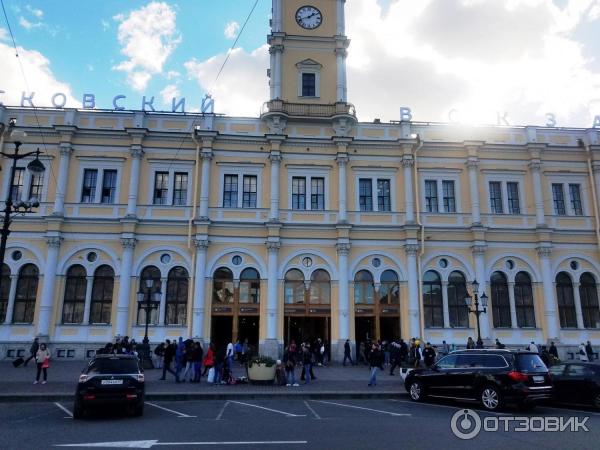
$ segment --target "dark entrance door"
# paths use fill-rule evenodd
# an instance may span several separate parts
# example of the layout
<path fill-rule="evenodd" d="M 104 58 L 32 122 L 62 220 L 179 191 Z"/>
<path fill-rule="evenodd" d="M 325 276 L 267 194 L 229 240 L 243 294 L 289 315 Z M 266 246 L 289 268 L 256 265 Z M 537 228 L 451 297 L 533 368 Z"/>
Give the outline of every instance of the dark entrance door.
<path fill-rule="evenodd" d="M 400 321 L 399 317 L 380 317 L 380 336 L 381 340 L 389 342 L 400 338 Z"/>
<path fill-rule="evenodd" d="M 375 318 L 371 316 L 356 317 L 355 322 L 355 336 L 357 342 L 364 342 L 375 339 Z"/>
<path fill-rule="evenodd" d="M 329 326 L 329 317 L 306 317 L 286 316 L 284 321 L 285 333 L 285 341 L 286 347 L 292 339 L 298 344 L 305 342 L 314 343 L 319 337 L 322 341 L 329 342 L 330 331 Z"/>
<path fill-rule="evenodd" d="M 232 340 L 233 318 L 232 316 L 212 316 L 211 325 L 211 341 L 219 348 L 228 344 Z"/>
<path fill-rule="evenodd" d="M 258 348 L 259 332 L 259 316 L 240 316 L 238 319 L 238 331 L 237 335 L 239 340 L 243 343 L 247 339 L 249 344 L 253 346 L 254 348 Z"/>

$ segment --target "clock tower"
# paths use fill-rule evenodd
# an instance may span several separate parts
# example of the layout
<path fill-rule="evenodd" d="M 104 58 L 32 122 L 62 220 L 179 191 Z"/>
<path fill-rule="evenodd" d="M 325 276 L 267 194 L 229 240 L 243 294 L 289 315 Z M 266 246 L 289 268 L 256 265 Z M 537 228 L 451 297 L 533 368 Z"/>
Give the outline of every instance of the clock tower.
<path fill-rule="evenodd" d="M 347 101 L 346 58 L 349 41 L 345 35 L 345 17 L 344 12 L 346 0 L 273 0 L 272 9 L 271 32 L 268 38 L 270 57 L 270 100 L 261 117 L 266 119 L 276 117 L 285 121 L 294 119 L 329 120 L 336 118 L 345 118 L 355 120 L 353 107 Z"/>

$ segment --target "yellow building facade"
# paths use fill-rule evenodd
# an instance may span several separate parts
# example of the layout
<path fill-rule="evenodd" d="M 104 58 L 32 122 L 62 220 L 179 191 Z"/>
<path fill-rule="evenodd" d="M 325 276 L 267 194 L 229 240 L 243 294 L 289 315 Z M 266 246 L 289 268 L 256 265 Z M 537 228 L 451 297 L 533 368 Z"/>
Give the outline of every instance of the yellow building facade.
<path fill-rule="evenodd" d="M 358 122 L 347 97 L 345 61 L 349 42 L 345 35 L 344 0 L 274 0 L 270 49 L 270 98 L 257 118 L 228 117 L 212 114 L 172 114 L 148 112 L 0 107 L 0 123 L 15 121 L 28 134 L 21 151 L 42 149 L 46 173 L 36 178 L 25 170 L 28 159 L 21 161 L 13 185 L 14 200 L 40 199 L 37 212 L 13 219 L 0 287 L 0 349 L 2 357 L 15 357 L 36 335 L 51 343 L 59 357 L 82 357 L 120 335 L 142 340 L 146 318 L 137 298 L 151 279 L 153 308 L 148 318 L 151 343 L 181 336 L 222 343 L 245 338 L 265 353 L 277 355 L 288 341 L 321 338 L 331 343 L 332 355 L 342 355 L 344 341 L 420 337 L 435 344 L 446 342 L 460 345 L 477 336 L 475 316 L 468 312 L 464 299 L 475 278 L 489 299 L 487 312 L 480 316 L 481 335 L 488 344 L 496 338 L 511 346 L 554 341 L 565 351 L 585 340 L 600 341 L 599 258 L 600 129 L 562 129 L 543 127 L 465 127 L 448 124 Z M 5 162 L 1 175 L 2 199 L 9 193 L 10 173 Z M 14 150 L 8 132 L 3 133 L 1 146 L 6 153 Z"/>

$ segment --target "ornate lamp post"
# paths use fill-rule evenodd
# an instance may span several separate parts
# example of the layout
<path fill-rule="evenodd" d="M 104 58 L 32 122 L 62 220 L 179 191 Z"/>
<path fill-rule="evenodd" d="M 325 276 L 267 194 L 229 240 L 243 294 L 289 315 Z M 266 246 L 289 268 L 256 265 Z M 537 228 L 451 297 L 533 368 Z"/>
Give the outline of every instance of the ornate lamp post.
<path fill-rule="evenodd" d="M 144 368 L 153 368 L 153 364 L 150 355 L 150 348 L 148 335 L 149 319 L 149 312 L 156 308 L 160 301 L 161 294 L 160 290 L 154 290 L 154 279 L 146 279 L 140 286 L 140 290 L 137 294 L 137 299 L 139 307 L 145 310 L 145 335 L 142 342 L 142 346 L 140 346 L 140 352 L 141 358 Z M 145 292 L 143 291 L 143 287 L 145 287 Z"/>
<path fill-rule="evenodd" d="M 19 214 L 34 213 L 33 209 L 40 207 L 39 199 L 34 197 L 25 202 L 17 198 L 13 200 L 14 192 L 14 183 L 17 161 L 35 154 L 36 158 L 29 162 L 26 169 L 33 175 L 39 175 L 45 171 L 45 167 L 39 159 L 40 150 L 20 154 L 19 150 L 22 144 L 22 139 L 27 136 L 24 131 L 14 129 L 16 122 L 12 119 L 9 125 L 9 129 L 12 129 L 11 136 L 16 150 L 11 154 L 0 151 L 0 154 L 4 157 L 12 160 L 9 178 L 8 192 L 5 202 L 4 214 L 2 227 L 0 231 L 0 268 L 4 262 L 7 242 L 10 232 L 11 216 Z"/>
<path fill-rule="evenodd" d="M 479 291 L 479 284 L 476 279 L 472 283 L 473 294 L 474 298 L 474 309 L 470 309 L 473 302 L 473 298 L 467 293 L 465 300 L 469 313 L 475 314 L 477 322 L 477 339 L 476 348 L 483 348 L 483 342 L 481 338 L 480 325 L 480 320 L 479 316 L 483 313 L 487 313 L 487 306 L 488 298 L 486 294 L 484 293 L 480 296 L 482 309 L 479 309 L 479 305 L 480 306 L 478 293 Z"/>

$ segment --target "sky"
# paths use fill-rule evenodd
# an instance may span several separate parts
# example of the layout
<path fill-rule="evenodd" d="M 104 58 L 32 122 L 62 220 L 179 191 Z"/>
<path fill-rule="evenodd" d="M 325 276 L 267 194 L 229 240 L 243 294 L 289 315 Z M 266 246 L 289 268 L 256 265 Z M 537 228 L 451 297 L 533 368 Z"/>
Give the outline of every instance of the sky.
<path fill-rule="evenodd" d="M 549 125 L 548 113 L 554 114 L 554 126 L 590 128 L 600 113 L 600 0 L 346 0 L 346 34 L 351 40 L 348 59 L 348 100 L 355 105 L 359 120 L 400 120 L 400 107 L 410 107 L 413 121 L 496 124 L 500 115 L 502 125 Z M 173 98 L 186 98 L 185 111 L 197 113 L 206 92 L 214 96 L 215 112 L 235 116 L 257 117 L 269 94 L 267 72 L 269 61 L 267 41 L 271 0 L 260 0 L 234 50 L 230 50 L 256 0 L 3 0 L 19 53 L 16 59 L 6 20 L 0 16 L 0 92 L 0 102 L 9 105 L 20 105 L 22 92 L 34 92 L 34 106 L 50 106 L 53 94 L 65 93 L 66 107 L 81 107 L 84 94 L 94 94 L 96 108 L 112 109 L 113 96 L 126 95 L 119 103 L 127 109 L 141 109 L 143 97 L 154 98 L 154 109 L 170 112 Z M 219 70 L 228 53 L 230 58 L 217 80 Z"/>

